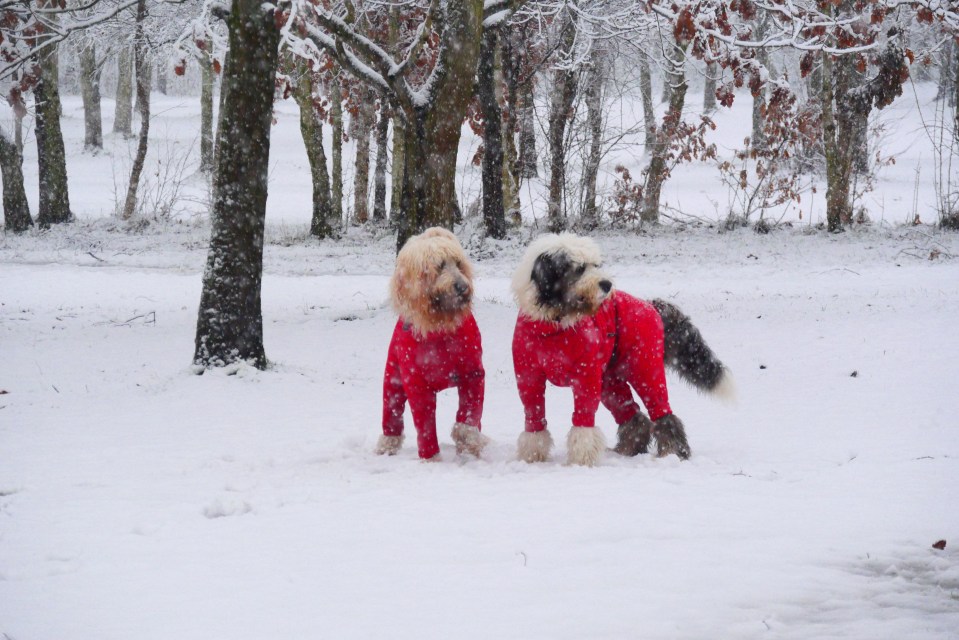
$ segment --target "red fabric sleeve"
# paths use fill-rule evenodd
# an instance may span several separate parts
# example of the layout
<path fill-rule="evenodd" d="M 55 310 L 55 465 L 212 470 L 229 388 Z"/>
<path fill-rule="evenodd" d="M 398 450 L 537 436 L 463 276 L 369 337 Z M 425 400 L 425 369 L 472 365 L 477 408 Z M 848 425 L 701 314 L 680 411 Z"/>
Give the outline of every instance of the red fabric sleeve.
<path fill-rule="evenodd" d="M 388 351 L 388 356 L 384 373 L 383 388 L 383 403 L 382 426 L 384 435 L 393 436 L 401 435 L 404 429 L 403 416 L 407 397 L 404 390 L 398 362 L 398 332 L 401 328 L 401 323 L 397 323 Z"/>
<path fill-rule="evenodd" d="M 471 314 L 464 322 L 462 328 L 463 334 L 462 339 L 467 346 L 469 357 L 464 373 L 460 377 L 458 385 L 459 405 L 456 417 L 457 422 L 464 423 L 482 429 L 481 424 L 485 391 L 485 371 L 482 364 L 482 351 L 481 334 L 474 318 Z"/>

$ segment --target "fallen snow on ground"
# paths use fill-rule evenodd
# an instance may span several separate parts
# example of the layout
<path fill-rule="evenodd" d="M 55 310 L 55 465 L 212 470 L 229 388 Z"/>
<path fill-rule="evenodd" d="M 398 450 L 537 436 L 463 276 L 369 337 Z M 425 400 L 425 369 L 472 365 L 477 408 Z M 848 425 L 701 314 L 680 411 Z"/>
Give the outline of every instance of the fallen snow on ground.
<path fill-rule="evenodd" d="M 356 231 L 339 242 L 297 241 L 271 231 L 263 287 L 266 345 L 273 367 L 264 373 L 241 365 L 196 376 L 190 366 L 207 230 L 202 224 L 154 225 L 135 235 L 104 220 L 0 239 L 0 445 L 0 636 L 15 640 L 406 638 L 862 638 L 955 638 L 959 623 L 959 442 L 955 389 L 959 365 L 959 237 L 926 228 L 864 228 L 838 236 L 789 228 L 763 237 L 746 230 L 722 234 L 708 228 L 600 235 L 608 269 L 618 287 L 641 296 L 665 296 L 688 312 L 737 377 L 739 404 L 725 407 L 671 379 L 672 407 L 687 424 L 692 460 L 607 457 L 597 469 L 563 465 L 572 404 L 569 390 L 550 389 L 547 414 L 557 447 L 549 463 L 530 465 L 515 460 L 515 442 L 523 423 L 508 349 L 516 312 L 508 282 L 529 233 L 496 244 L 460 231 L 477 265 L 476 315 L 483 334 L 488 387 L 483 429 L 494 441 L 481 460 L 457 456 L 449 436 L 456 404 L 453 390 L 440 397 L 442 462 L 421 463 L 410 440 L 398 457 L 376 457 L 382 370 L 394 317 L 385 300 L 394 242 L 387 232 Z M 613 443 L 616 425 L 601 408 L 597 423 Z"/>

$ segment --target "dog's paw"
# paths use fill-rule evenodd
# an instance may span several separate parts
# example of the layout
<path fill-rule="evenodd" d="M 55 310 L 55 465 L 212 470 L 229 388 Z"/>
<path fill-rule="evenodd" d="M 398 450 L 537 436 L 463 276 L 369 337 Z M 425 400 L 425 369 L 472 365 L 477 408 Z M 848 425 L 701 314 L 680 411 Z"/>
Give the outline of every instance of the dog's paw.
<path fill-rule="evenodd" d="M 456 447 L 456 451 L 458 455 L 466 453 L 479 457 L 482 451 L 490 442 L 489 438 L 483 434 L 477 427 L 459 422 L 454 425 L 451 435 Z"/>
<path fill-rule="evenodd" d="M 619 426 L 617 431 L 618 441 L 613 450 L 617 454 L 630 457 L 647 453 L 652 433 L 652 423 L 641 411 L 632 418 Z"/>
<path fill-rule="evenodd" d="M 394 455 L 398 453 L 402 446 L 404 438 L 404 435 L 395 436 L 381 435 L 374 450 L 377 455 Z"/>
<path fill-rule="evenodd" d="M 657 457 L 664 457 L 671 454 L 675 454 L 682 460 L 687 460 L 691 454 L 683 424 L 679 418 L 671 414 L 660 418 L 653 423 L 653 434 L 657 441 Z"/>
<path fill-rule="evenodd" d="M 547 429 L 535 432 L 524 432 L 520 434 L 517 444 L 517 454 L 519 459 L 528 463 L 541 462 L 548 460 L 553 444 L 552 436 Z"/>
<path fill-rule="evenodd" d="M 567 439 L 568 463 L 572 465 L 587 466 L 591 467 L 596 465 L 600 460 L 606 448 L 605 440 L 601 431 L 594 427 L 579 427 L 573 426 L 570 431 Z"/>

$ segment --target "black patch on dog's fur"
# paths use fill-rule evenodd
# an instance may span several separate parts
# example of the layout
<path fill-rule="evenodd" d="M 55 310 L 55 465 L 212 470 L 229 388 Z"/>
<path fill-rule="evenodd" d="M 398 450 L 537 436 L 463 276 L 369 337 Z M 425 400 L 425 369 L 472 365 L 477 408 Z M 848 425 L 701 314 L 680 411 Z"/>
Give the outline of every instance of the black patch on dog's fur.
<path fill-rule="evenodd" d="M 537 288 L 537 303 L 543 307 L 557 310 L 561 310 L 569 306 L 568 293 L 571 287 L 579 278 L 585 270 L 577 268 L 566 253 L 561 252 L 543 253 L 537 257 L 533 266 L 531 277 Z"/>
<path fill-rule="evenodd" d="M 684 314 L 674 305 L 660 299 L 655 299 L 650 302 L 659 311 L 664 327 L 664 335 L 665 363 L 676 371 L 687 382 L 704 391 L 713 391 L 725 375 L 725 367 L 706 343 L 698 329 L 693 325 L 689 317 Z"/>

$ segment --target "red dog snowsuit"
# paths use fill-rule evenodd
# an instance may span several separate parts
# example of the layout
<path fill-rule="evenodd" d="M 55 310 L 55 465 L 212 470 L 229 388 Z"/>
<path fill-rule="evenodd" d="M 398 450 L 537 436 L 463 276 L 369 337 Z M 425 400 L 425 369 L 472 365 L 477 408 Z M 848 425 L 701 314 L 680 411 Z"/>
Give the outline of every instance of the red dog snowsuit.
<path fill-rule="evenodd" d="M 517 385 L 525 411 L 525 431 L 534 432 L 546 429 L 545 408 L 545 387 L 547 381 L 559 387 L 572 387 L 574 398 L 573 427 L 593 427 L 600 400 L 611 412 L 618 425 L 628 421 L 641 410 L 633 398 L 630 387 L 636 390 L 653 421 L 670 413 L 664 367 L 664 328 L 659 312 L 651 304 L 617 290 L 607 298 L 593 316 L 584 318 L 571 327 L 565 328 L 554 322 L 534 320 L 520 313 L 515 329 L 512 348 Z"/>
<path fill-rule="evenodd" d="M 402 436 L 405 402 L 409 401 L 417 436 L 419 457 L 425 459 L 433 457 L 439 450 L 436 432 L 436 395 L 439 391 L 456 386 L 459 393 L 459 407 L 455 421 L 481 429 L 481 422 L 485 384 L 485 373 L 482 363 L 482 349 L 479 329 L 472 314 L 468 314 L 454 332 L 432 332 L 424 336 L 416 334 L 410 325 L 400 318 L 396 325 L 389 348 L 383 383 L 383 434 L 389 436 Z"/>

